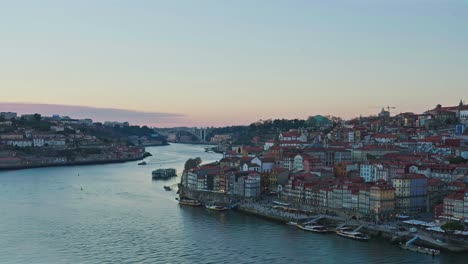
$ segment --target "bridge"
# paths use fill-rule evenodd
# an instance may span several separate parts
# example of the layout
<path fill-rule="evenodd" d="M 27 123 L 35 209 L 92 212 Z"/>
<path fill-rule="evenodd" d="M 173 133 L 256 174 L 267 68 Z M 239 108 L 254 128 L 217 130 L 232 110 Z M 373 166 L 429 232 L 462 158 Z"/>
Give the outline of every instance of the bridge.
<path fill-rule="evenodd" d="M 188 128 L 183 127 L 183 128 L 158 129 L 155 129 L 155 131 L 162 135 L 166 137 L 168 142 L 179 143 L 207 143 L 207 135 L 210 129 L 208 128 Z"/>

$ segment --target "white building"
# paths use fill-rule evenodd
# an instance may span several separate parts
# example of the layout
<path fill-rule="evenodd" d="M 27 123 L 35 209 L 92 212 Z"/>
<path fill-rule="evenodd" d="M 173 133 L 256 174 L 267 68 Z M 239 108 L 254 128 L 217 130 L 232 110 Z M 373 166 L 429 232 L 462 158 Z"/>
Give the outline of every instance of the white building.
<path fill-rule="evenodd" d="M 11 141 L 7 141 L 7 145 L 9 145 L 22 148 L 23 147 L 32 147 L 33 145 L 33 144 L 32 140 L 9 140 Z"/>
<path fill-rule="evenodd" d="M 64 126 L 51 126 L 51 130 L 55 132 L 63 132 L 64 130 Z"/>
<path fill-rule="evenodd" d="M 244 196 L 247 197 L 256 197 L 260 195 L 260 187 L 261 179 L 259 174 L 249 174 L 246 178 L 245 176 L 244 185 Z"/>
<path fill-rule="evenodd" d="M 45 142 L 44 138 L 33 138 L 33 146 L 36 147 L 43 147 L 45 143 Z"/>
<path fill-rule="evenodd" d="M 276 144 L 274 142 L 273 140 L 267 140 L 269 141 L 265 142 L 264 146 L 264 150 L 267 151 Z"/>
<path fill-rule="evenodd" d="M 374 171 L 373 169 L 373 165 L 371 164 L 361 164 L 360 169 L 360 177 L 362 177 L 365 181 L 366 182 L 370 182 L 374 180 L 372 179 L 375 179 Z"/>
<path fill-rule="evenodd" d="M 302 156 L 302 155 L 299 154 L 294 157 L 293 166 L 293 171 L 299 171 L 304 170 L 303 162 L 304 160 Z"/>
<path fill-rule="evenodd" d="M 189 171 L 187 174 L 187 187 L 190 189 L 197 189 L 198 187 L 198 175 L 196 171 Z"/>

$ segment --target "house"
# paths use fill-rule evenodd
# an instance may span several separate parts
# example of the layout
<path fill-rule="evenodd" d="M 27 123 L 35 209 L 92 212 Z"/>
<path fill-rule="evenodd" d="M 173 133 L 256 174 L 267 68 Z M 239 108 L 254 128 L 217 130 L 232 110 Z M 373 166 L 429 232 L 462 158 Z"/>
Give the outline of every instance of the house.
<path fill-rule="evenodd" d="M 279 138 L 279 142 L 280 146 L 285 147 L 297 147 L 303 145 L 308 142 L 307 141 L 307 134 L 302 129 L 301 131 L 295 130 L 291 130 L 289 131 L 280 133 Z"/>
<path fill-rule="evenodd" d="M 274 158 L 270 157 L 262 157 L 260 158 L 259 158 L 261 165 L 261 172 L 271 172 L 276 166 L 276 162 Z M 256 163 L 257 162 L 254 158 L 254 160 L 252 160 L 252 163 Z"/>
<path fill-rule="evenodd" d="M 229 193 L 234 195 L 241 196 L 247 198 L 256 197 L 260 195 L 261 191 L 261 178 L 259 173 L 253 172 L 239 172 L 235 173 L 229 173 Z"/>
<path fill-rule="evenodd" d="M 462 220 L 468 219 L 468 189 L 463 189 L 451 194 L 444 198 L 443 205 L 443 209 L 442 216 L 452 218 L 456 218 Z"/>
<path fill-rule="evenodd" d="M 393 146 L 386 146 L 372 145 L 368 145 L 360 148 L 353 149 L 351 150 L 352 160 L 355 162 L 359 162 L 366 161 L 370 158 L 375 157 L 381 157 L 389 153 L 396 153 L 400 152 L 400 148 Z"/>
<path fill-rule="evenodd" d="M 447 108 L 443 107 L 439 104 L 433 109 L 425 112 L 432 115 L 437 122 L 444 123 L 454 122 L 457 117 L 457 111 L 450 108 Z"/>
<path fill-rule="evenodd" d="M 18 139 L 16 140 L 11 140 L 7 141 L 7 145 L 23 148 L 27 147 L 31 147 L 33 146 L 33 142 L 32 140 L 28 140 Z"/>
<path fill-rule="evenodd" d="M 401 211 L 406 213 L 413 212 L 419 212 L 426 211 L 426 203 L 428 187 L 427 183 L 428 179 L 425 175 L 417 174 L 406 174 L 392 179 L 392 184 L 395 189 L 396 202 L 395 207 Z"/>
<path fill-rule="evenodd" d="M 275 141 L 273 140 L 267 140 L 264 144 L 264 151 L 268 151 L 269 149 L 275 145 Z"/>
<path fill-rule="evenodd" d="M 3 140 L 19 140 L 23 139 L 23 134 L 17 133 L 8 133 L 4 134 L 0 134 L 0 139 Z"/>
<path fill-rule="evenodd" d="M 396 141 L 398 137 L 396 135 L 390 134 L 373 134 L 371 137 L 373 141 L 374 141 L 378 144 L 392 144 Z"/>
<path fill-rule="evenodd" d="M 395 188 L 385 182 L 382 180 L 377 182 L 374 186 L 370 187 L 369 198 L 370 196 L 370 212 L 376 216 L 387 217 L 394 211 L 395 207 Z"/>
<path fill-rule="evenodd" d="M 289 177 L 290 172 L 286 169 L 282 168 L 276 168 L 268 174 L 268 189 L 272 192 L 276 192 L 281 193 L 282 189 L 282 186 L 285 186 Z"/>
<path fill-rule="evenodd" d="M 45 142 L 44 138 L 35 138 L 37 137 L 33 138 L 33 146 L 36 147 L 43 147 L 45 143 Z"/>

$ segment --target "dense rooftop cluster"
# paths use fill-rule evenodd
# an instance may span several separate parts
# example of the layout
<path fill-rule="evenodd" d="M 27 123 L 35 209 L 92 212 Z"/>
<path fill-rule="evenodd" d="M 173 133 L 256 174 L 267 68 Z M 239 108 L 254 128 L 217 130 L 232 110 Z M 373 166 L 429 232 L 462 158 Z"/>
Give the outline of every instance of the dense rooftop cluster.
<path fill-rule="evenodd" d="M 459 106 L 447 107 L 438 106 L 421 114 L 409 113 L 402 113 L 392 116 L 384 109 L 375 117 L 362 117 L 346 121 L 337 119 L 332 122 L 309 122 L 310 126 L 284 130 L 268 136 L 262 134 L 252 135 L 249 144 L 236 145 L 236 134 L 228 133 L 214 135 L 211 140 L 225 149 L 224 156 L 219 162 L 203 165 L 186 171 L 182 180 L 182 185 L 190 189 L 224 193 L 245 198 L 255 198 L 259 196 L 273 194 L 288 203 L 304 207 L 319 207 L 331 210 L 348 212 L 372 219 L 387 219 L 399 214 L 415 215 L 430 211 L 439 219 L 468 219 L 468 190 L 466 184 L 468 180 L 468 128 L 468 106 L 460 102 Z"/>

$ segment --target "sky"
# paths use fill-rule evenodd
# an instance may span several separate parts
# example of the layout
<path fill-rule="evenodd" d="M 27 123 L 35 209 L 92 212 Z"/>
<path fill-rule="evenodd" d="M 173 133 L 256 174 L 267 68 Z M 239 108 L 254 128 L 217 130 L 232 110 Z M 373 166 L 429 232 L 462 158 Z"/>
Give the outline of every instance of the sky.
<path fill-rule="evenodd" d="M 468 100 L 468 1 L 422 0 L 315 1 L 311 0 L 244 0 L 230 1 L 208 0 L 176 0 L 172 1 L 144 0 L 80 0 L 0 1 L 0 110 L 26 111 L 47 113 L 64 109 L 53 105 L 63 106 L 78 117 L 121 120 L 126 118 L 133 123 L 165 127 L 178 125 L 213 126 L 248 124 L 260 119 L 279 118 L 304 118 L 316 114 L 340 116 L 346 118 L 377 113 L 380 106 L 395 106 L 393 113 L 411 111 L 422 112 L 437 105 L 456 105 L 461 99 Z"/>

